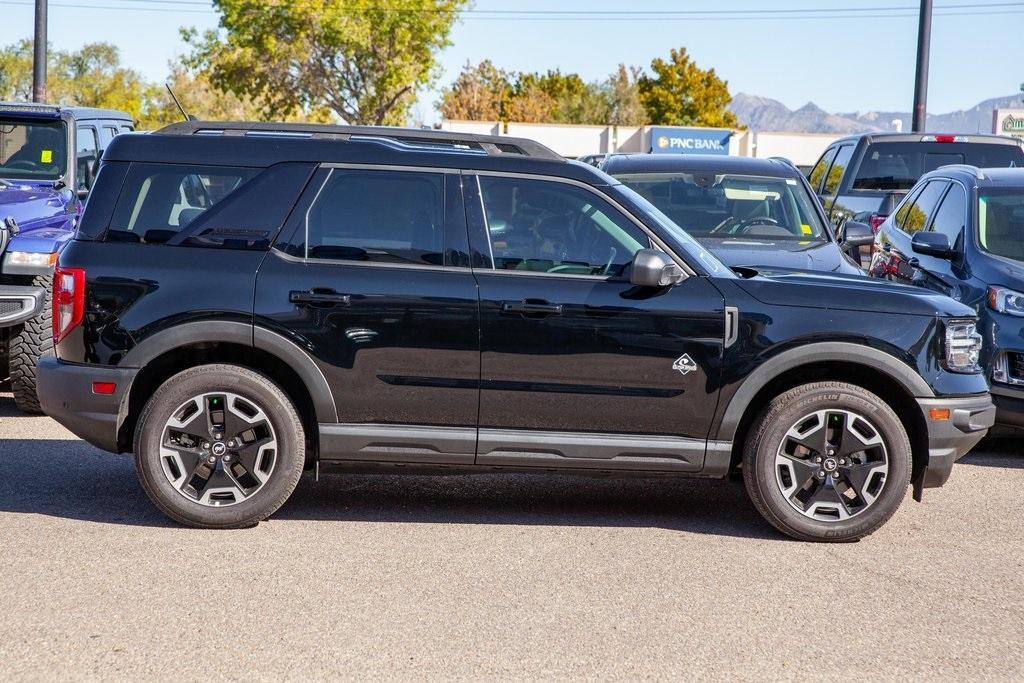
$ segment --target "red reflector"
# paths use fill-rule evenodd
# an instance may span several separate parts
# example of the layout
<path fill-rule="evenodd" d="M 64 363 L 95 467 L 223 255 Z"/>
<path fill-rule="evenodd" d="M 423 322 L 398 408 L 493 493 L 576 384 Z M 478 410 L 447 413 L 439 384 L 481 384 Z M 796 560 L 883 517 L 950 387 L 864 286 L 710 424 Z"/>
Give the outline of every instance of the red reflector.
<path fill-rule="evenodd" d="M 93 394 L 106 395 L 111 395 L 115 393 L 117 387 L 116 383 L 108 382 L 94 382 L 92 388 Z"/>

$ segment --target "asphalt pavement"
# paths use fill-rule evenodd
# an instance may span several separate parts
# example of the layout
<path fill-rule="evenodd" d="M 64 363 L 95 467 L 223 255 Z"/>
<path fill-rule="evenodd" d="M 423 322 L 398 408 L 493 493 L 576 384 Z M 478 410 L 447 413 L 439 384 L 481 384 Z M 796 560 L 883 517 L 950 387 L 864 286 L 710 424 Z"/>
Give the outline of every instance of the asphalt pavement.
<path fill-rule="evenodd" d="M 303 479 L 293 497 L 272 519 L 250 530 L 218 532 L 183 529 L 165 520 L 141 493 L 130 457 L 105 454 L 81 442 L 48 418 L 19 416 L 7 394 L 0 395 L 0 680 L 84 679 L 133 680 L 385 678 L 418 679 L 600 678 L 805 679 L 1024 679 L 1024 450 L 1007 441 L 987 445 L 961 462 L 945 489 L 927 491 L 922 505 L 907 501 L 886 527 L 862 542 L 843 545 L 804 544 L 784 538 L 759 518 L 737 482 L 610 480 L 529 475 L 461 477 L 335 476 Z"/>

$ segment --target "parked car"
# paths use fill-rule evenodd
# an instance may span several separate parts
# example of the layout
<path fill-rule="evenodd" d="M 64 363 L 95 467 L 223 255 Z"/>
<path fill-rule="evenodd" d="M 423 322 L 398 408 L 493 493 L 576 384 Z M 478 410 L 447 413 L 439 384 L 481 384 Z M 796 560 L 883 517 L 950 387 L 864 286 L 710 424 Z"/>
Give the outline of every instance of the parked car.
<path fill-rule="evenodd" d="M 123 136 L 110 143 L 77 236 L 61 253 L 54 283 L 56 356 L 40 362 L 40 394 L 45 411 L 84 439 L 108 452 L 133 452 L 142 486 L 160 510 L 184 525 L 225 528 L 257 524 L 287 500 L 304 469 L 465 474 L 487 472 L 724 477 L 741 470 L 754 504 L 772 525 L 798 539 L 831 541 L 853 540 L 874 531 L 894 513 L 911 481 L 916 493 L 945 482 L 957 460 L 985 434 L 995 411 L 976 362 L 980 344 L 973 311 L 952 299 L 916 288 L 833 274 L 759 275 L 749 268 L 734 272 L 639 195 L 593 167 L 568 161 L 533 141 L 433 131 L 289 124 L 229 124 L 192 121 L 146 136 Z"/>
<path fill-rule="evenodd" d="M 975 309 L 980 317 L 980 332 L 985 339 L 980 360 L 992 383 L 991 391 L 997 408 L 996 421 L 1000 432 L 1015 432 L 1024 427 L 1024 169 L 982 169 L 964 165 L 943 167 L 924 176 L 891 217 L 881 224 L 869 274 L 873 276 L 920 286 L 947 295 Z"/>
<path fill-rule="evenodd" d="M 809 181 L 833 224 L 838 225 L 842 220 L 851 219 L 868 223 L 875 231 L 922 175 L 945 165 L 965 163 L 983 167 L 1024 167 L 1024 142 L 1007 136 L 903 133 L 871 133 L 843 138 L 832 143 L 813 167 L 809 175 Z"/>
<path fill-rule="evenodd" d="M 36 389 L 36 368 L 39 357 L 52 348 L 51 306 L 45 294 L 51 289 L 53 271 L 58 252 L 73 234 L 81 211 L 81 203 L 89 193 L 99 156 L 114 137 L 133 128 L 132 119 L 126 113 L 106 110 L 21 103 L 0 103 L 0 379 L 9 376 L 16 407 L 31 414 L 40 412 Z"/>
<path fill-rule="evenodd" d="M 862 275 L 862 269 L 846 252 L 871 243 L 874 238 L 867 225 L 847 221 L 835 235 L 807 182 L 795 166 L 783 159 L 756 159 L 711 155 L 670 155 L 631 154 L 609 156 L 600 168 L 639 194 L 730 266 L 764 266 Z"/>

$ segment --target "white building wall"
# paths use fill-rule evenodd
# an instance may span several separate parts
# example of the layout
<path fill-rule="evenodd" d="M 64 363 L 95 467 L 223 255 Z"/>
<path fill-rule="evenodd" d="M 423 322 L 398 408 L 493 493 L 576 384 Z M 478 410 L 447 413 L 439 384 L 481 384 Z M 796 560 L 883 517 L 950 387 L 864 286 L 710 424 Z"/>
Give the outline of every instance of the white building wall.
<path fill-rule="evenodd" d="M 532 139 L 549 147 L 564 156 L 577 157 L 588 154 L 611 152 L 611 137 L 609 127 L 584 125 L 519 123 L 509 122 L 506 127 L 506 135 Z"/>
<path fill-rule="evenodd" d="M 832 134 L 813 134 L 769 132 L 752 133 L 752 143 L 746 155 L 758 158 L 767 158 L 775 156 L 785 157 L 798 166 L 809 166 L 814 164 L 829 145 L 834 141 L 843 136 Z"/>

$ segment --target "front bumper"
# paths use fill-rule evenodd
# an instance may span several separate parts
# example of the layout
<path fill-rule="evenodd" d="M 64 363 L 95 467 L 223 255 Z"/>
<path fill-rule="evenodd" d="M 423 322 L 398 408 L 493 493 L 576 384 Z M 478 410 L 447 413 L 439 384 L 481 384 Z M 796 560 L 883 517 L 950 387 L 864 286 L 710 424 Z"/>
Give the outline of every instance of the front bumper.
<path fill-rule="evenodd" d="M 34 286 L 24 286 L 0 285 L 0 328 L 17 325 L 38 315 L 42 310 L 46 294 L 43 288 Z"/>
<path fill-rule="evenodd" d="M 118 453 L 118 432 L 127 410 L 127 399 L 130 387 L 139 369 L 96 366 L 82 366 L 63 362 L 53 357 L 45 357 L 39 360 L 37 371 L 37 391 L 43 411 L 82 439 L 103 450 Z M 93 388 L 95 382 L 113 383 L 117 386 L 113 395 L 95 394 Z"/>
<path fill-rule="evenodd" d="M 923 470 L 918 473 L 914 483 L 915 497 L 920 498 L 921 489 L 942 486 L 950 476 L 954 463 L 972 449 L 986 434 L 995 421 L 996 408 L 989 394 L 968 397 L 916 399 L 927 423 L 928 439 L 928 461 Z M 933 419 L 928 412 L 932 409 L 949 409 L 949 419 L 943 420 Z"/>

